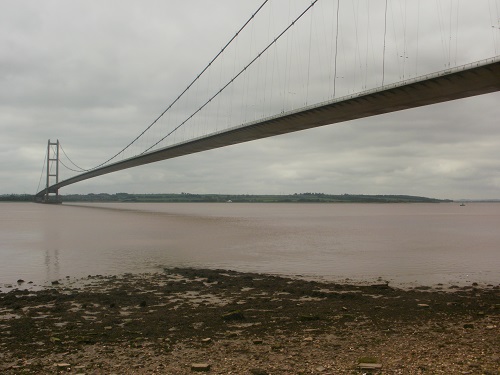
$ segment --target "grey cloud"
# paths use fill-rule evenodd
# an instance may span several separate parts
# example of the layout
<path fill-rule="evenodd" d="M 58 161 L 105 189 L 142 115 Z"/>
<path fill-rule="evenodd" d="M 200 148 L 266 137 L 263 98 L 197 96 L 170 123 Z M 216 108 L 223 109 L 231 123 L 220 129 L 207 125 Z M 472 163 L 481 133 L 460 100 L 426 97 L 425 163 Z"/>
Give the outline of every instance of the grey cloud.
<path fill-rule="evenodd" d="M 0 193 L 33 191 L 38 183 L 47 140 L 59 138 L 73 160 L 84 167 L 95 165 L 111 156 L 143 130 L 186 86 L 258 7 L 262 1 L 235 3 L 231 1 L 205 2 L 60 1 L 53 0 L 42 2 L 2 2 L 0 21 L 0 128 L 1 137 Z M 499 197 L 499 93 L 365 119 L 243 144 L 123 171 L 68 187 L 63 192 L 118 192 L 285 193 L 312 191 L 336 193 L 402 193 L 443 197 Z M 392 36 L 402 30 L 401 9 L 394 8 L 396 27 L 389 29 L 386 82 L 399 81 L 404 70 L 405 78 L 445 68 L 449 27 L 422 5 L 419 29 L 431 29 L 415 38 L 415 20 L 408 24 L 407 46 L 408 62 L 404 66 L 398 54 L 406 47 Z M 358 85 L 381 83 L 381 54 L 382 36 L 374 21 L 381 18 L 380 2 L 370 2 L 371 30 L 367 28 L 368 3 L 360 1 L 358 41 L 350 25 L 354 24 L 353 9 L 345 7 L 340 51 L 346 55 L 338 59 L 338 95 L 353 89 L 343 85 L 342 75 L 354 77 L 351 67 L 370 63 L 368 71 L 356 73 Z M 458 38 L 458 50 L 451 49 L 452 59 L 460 63 L 491 56 L 496 51 L 487 7 L 460 1 L 459 34 L 452 34 L 453 43 Z M 289 81 L 289 93 L 281 87 L 265 97 L 268 107 L 280 112 L 286 95 L 289 105 L 299 106 L 305 100 L 298 95 L 303 91 L 304 66 L 297 66 L 288 74 L 276 66 L 271 54 L 268 58 L 267 75 L 260 73 L 260 81 L 275 85 Z M 230 54 L 226 61 L 247 58 L 267 41 L 268 35 L 255 31 L 270 28 L 270 36 L 287 23 L 288 5 L 271 1 L 272 17 L 267 14 L 251 35 L 242 36 L 239 52 Z M 319 24 L 313 24 L 313 38 L 323 50 L 313 53 L 321 63 L 311 73 L 311 78 L 323 73 L 331 62 L 332 42 L 322 48 L 323 29 L 333 31 L 328 19 L 334 3 L 325 2 L 316 11 Z M 240 85 L 228 91 L 222 105 L 237 101 L 239 108 L 251 105 L 250 100 L 264 101 L 264 96 L 245 97 L 246 86 Z M 126 156 L 131 156 L 166 133 L 166 119 L 148 133 Z M 310 99 L 328 96 L 333 82 L 309 85 Z M 225 123 L 231 117 L 223 108 L 205 112 Z M 211 73 L 212 84 L 218 76 L 228 79 L 236 68 L 222 69 Z M 298 33 L 279 46 L 284 51 Z M 366 47 L 364 41 L 368 30 L 373 44 Z M 311 2 L 292 3 L 298 10 Z M 183 102 L 177 111 L 185 113 Z M 500 34 L 495 42 L 500 50 Z M 307 62 L 307 52 L 299 58 Z M 431 53 L 424 52 L 427 44 Z"/>

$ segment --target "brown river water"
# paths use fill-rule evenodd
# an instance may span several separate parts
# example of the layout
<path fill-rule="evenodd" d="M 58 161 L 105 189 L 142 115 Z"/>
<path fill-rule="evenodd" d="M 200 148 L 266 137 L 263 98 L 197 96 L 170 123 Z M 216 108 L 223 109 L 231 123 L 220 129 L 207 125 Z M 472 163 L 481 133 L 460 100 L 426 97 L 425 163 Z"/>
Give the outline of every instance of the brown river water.
<path fill-rule="evenodd" d="M 424 204 L 279 204 L 197 203 L 157 204 L 123 203 L 46 205 L 30 203 L 0 203 L 0 288 L 4 289 L 22 279 L 40 284 L 63 278 L 101 274 L 106 275 L 133 272 L 161 271 L 165 267 L 190 267 L 219 268 L 339 281 L 372 282 L 380 278 L 400 286 L 443 284 L 447 285 L 500 284 L 500 203 L 470 203 L 463 207 L 456 203 Z"/>

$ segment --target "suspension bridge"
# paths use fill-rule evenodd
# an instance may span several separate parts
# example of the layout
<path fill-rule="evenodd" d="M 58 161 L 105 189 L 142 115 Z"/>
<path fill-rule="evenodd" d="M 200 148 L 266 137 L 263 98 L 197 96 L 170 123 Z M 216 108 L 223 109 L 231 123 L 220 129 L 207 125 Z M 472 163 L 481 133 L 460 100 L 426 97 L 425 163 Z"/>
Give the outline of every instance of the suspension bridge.
<path fill-rule="evenodd" d="M 436 1 L 436 19 L 434 23 L 418 2 L 375 1 L 378 7 L 375 11 L 371 2 L 357 2 L 357 8 L 349 9 L 349 3 L 341 0 L 329 2 L 319 0 L 304 2 L 289 8 L 285 17 L 271 1 L 265 0 L 209 63 L 168 106 L 165 110 L 123 148 L 105 161 L 92 168 L 82 168 L 70 158 L 59 141 L 48 141 L 46 155 L 44 159 L 45 187 L 36 193 L 36 200 L 44 203 L 59 202 L 59 189 L 81 181 L 125 169 L 235 144 L 352 120 L 500 91 L 500 35 L 498 7 L 488 7 L 490 18 L 483 22 L 485 40 L 491 40 L 491 47 L 483 54 L 470 54 L 471 45 L 460 46 L 460 18 L 460 2 L 451 0 L 447 7 Z M 432 40 L 427 39 L 432 25 L 440 31 Z M 62 168 L 75 174 L 64 179 L 59 179 Z M 427 49 L 439 57 L 424 60 Z"/>

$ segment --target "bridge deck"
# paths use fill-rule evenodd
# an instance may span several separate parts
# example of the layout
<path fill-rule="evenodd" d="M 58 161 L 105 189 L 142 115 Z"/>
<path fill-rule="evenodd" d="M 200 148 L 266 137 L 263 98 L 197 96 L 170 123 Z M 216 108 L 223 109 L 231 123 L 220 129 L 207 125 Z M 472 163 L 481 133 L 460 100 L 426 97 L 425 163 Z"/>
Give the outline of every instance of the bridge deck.
<path fill-rule="evenodd" d="M 120 170 L 199 152 L 277 135 L 393 112 L 448 101 L 494 92 L 500 90 L 500 57 L 491 59 L 405 81 L 296 110 L 254 122 L 249 123 L 154 151 L 118 162 L 72 177 L 49 187 L 51 192 L 68 185 L 88 179 Z M 41 197 L 47 191 L 44 189 L 36 195 Z"/>

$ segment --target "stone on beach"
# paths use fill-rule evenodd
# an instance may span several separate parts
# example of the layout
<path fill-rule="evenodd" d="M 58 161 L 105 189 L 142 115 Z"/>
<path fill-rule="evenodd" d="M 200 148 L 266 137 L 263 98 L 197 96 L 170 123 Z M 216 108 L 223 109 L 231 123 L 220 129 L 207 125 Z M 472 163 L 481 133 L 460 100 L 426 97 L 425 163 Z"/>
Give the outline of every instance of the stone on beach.
<path fill-rule="evenodd" d="M 268 375 L 269 373 L 263 369 L 259 368 L 253 368 L 249 370 L 252 375 Z"/>
<path fill-rule="evenodd" d="M 239 320 L 244 320 L 245 318 L 243 314 L 240 310 L 234 310 L 236 311 L 232 311 L 223 315 L 222 314 L 222 319 L 226 321 Z"/>
<path fill-rule="evenodd" d="M 66 363 L 59 363 L 55 364 L 55 368 L 56 367 L 59 369 L 66 369 L 72 366 L 70 365 L 72 364 Z"/>
<path fill-rule="evenodd" d="M 206 372 L 210 371 L 211 366 L 209 365 L 211 364 L 203 363 L 195 363 L 191 364 L 191 370 L 195 372 Z"/>
<path fill-rule="evenodd" d="M 375 370 L 380 369 L 382 368 L 382 364 L 376 363 L 360 363 L 359 362 L 358 367 L 360 370 Z"/>

